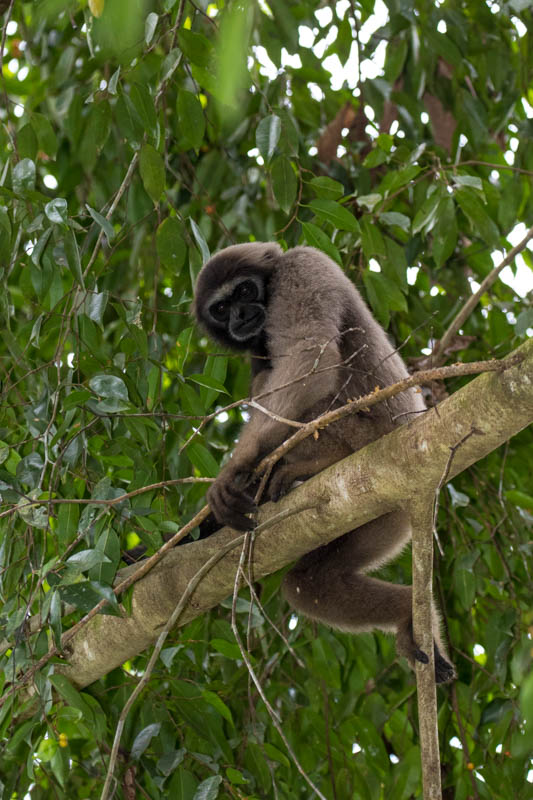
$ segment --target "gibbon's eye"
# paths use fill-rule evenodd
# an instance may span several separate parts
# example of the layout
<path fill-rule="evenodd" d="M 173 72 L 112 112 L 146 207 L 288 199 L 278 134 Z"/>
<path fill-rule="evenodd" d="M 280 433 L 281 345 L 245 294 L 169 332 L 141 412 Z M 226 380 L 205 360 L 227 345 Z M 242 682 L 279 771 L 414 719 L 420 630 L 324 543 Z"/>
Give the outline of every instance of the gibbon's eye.
<path fill-rule="evenodd" d="M 258 289 L 256 285 L 253 281 L 248 280 L 242 282 L 236 287 L 233 295 L 234 299 L 240 302 L 251 302 L 256 300 L 258 296 Z"/>
<path fill-rule="evenodd" d="M 230 315 L 230 308 L 231 304 L 227 301 L 219 301 L 211 306 L 209 309 L 209 312 L 213 319 L 220 322 L 224 322 L 228 320 Z"/>

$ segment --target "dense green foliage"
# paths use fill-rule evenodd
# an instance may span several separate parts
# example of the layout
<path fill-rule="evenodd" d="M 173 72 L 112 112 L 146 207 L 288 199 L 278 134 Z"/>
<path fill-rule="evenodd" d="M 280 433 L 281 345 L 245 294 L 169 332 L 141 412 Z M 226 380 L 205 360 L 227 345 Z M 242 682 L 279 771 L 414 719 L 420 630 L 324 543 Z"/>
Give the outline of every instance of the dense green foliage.
<path fill-rule="evenodd" d="M 7 688 L 110 589 L 123 550 L 141 541 L 153 551 L 203 505 L 204 483 L 165 488 L 163 481 L 192 475 L 213 477 L 236 436 L 241 415 L 234 409 L 189 438 L 203 416 L 247 394 L 247 360 L 222 354 L 196 333 L 189 311 L 194 276 L 209 252 L 237 241 L 276 239 L 288 248 L 302 242 L 321 248 L 343 266 L 410 360 L 420 358 L 510 244 L 508 236 L 518 223 L 533 224 L 533 62 L 527 30 L 533 20 L 529 2 L 387 0 L 329 3 L 295 0 L 191 2 L 187 0 L 45 0 L 2 4 L 4 47 L 0 117 L 0 377 L 0 521 L 2 674 Z M 527 430 L 443 489 L 438 522 L 443 554 L 437 556 L 437 584 L 459 680 L 439 692 L 443 784 L 447 798 L 533 798 L 533 784 L 527 781 L 533 738 L 531 567 L 533 440 Z M 284 629 L 306 667 L 300 667 L 261 611 L 242 596 L 237 609 L 257 673 L 302 766 L 326 797 L 335 800 L 421 797 L 415 682 L 405 663 L 396 660 L 392 638 L 370 634 L 351 638 L 301 620 L 291 626 L 276 574 L 261 584 L 263 610 Z M 311 795 L 252 686 L 231 630 L 229 603 L 175 633 L 126 723 L 118 765 L 116 797 L 183 798 L 303 798 Z M 24 716 L 25 693 L 11 694 L 0 709 L 0 798 L 94 798 L 101 792 L 118 715 L 147 663 L 144 654 L 79 693 L 54 673 L 54 658 L 35 674 L 32 686 L 40 701 Z M 533 329 L 532 301 L 499 279 L 465 324 L 451 358 L 470 360 L 506 355 Z M 113 506 L 45 503 L 28 507 L 27 499 L 108 499 L 159 482 L 160 487 Z M 409 552 L 385 572 L 400 582 L 410 582 Z M 531 288 L 531 251 L 519 258 L 522 286 Z M 41 615 L 31 636 L 24 620 Z"/>

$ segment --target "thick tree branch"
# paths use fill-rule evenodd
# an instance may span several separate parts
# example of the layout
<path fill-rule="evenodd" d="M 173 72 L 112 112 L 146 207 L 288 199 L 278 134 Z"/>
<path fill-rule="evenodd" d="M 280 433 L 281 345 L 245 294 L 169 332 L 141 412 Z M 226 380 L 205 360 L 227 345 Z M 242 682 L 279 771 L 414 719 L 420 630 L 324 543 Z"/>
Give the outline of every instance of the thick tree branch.
<path fill-rule="evenodd" d="M 529 340 L 517 350 L 525 360 L 502 373 L 487 373 L 478 377 L 426 414 L 331 467 L 296 489 L 276 505 L 266 504 L 261 508 L 260 521 L 289 510 L 293 513 L 287 525 L 283 514 L 272 527 L 257 535 L 254 547 L 254 575 L 258 578 L 277 570 L 314 548 L 422 494 L 438 487 L 449 462 L 450 450 L 464 439 L 462 446 L 456 450 L 449 471 L 449 479 L 485 456 L 533 421 L 533 340 Z M 133 588 L 132 615 L 122 618 L 98 615 L 68 643 L 65 654 L 70 662 L 61 669 L 79 687 L 85 686 L 143 650 L 155 641 L 191 579 L 204 563 L 238 533 L 226 528 L 207 539 L 173 549 Z M 232 551 L 205 576 L 180 619 L 183 624 L 210 609 L 231 594 L 239 556 Z M 122 579 L 135 570 L 135 565 L 120 572 Z"/>

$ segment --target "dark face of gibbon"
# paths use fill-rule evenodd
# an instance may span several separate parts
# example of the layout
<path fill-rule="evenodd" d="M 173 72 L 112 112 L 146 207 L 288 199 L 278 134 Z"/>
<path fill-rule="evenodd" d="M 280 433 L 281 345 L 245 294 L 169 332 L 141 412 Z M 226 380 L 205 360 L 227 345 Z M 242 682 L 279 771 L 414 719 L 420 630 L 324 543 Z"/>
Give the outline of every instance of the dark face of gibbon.
<path fill-rule="evenodd" d="M 197 315 L 211 336 L 232 349 L 254 352 L 258 350 L 267 317 L 267 288 L 264 276 L 250 272 L 236 276 L 210 291 L 208 286 L 204 291 L 197 292 Z"/>

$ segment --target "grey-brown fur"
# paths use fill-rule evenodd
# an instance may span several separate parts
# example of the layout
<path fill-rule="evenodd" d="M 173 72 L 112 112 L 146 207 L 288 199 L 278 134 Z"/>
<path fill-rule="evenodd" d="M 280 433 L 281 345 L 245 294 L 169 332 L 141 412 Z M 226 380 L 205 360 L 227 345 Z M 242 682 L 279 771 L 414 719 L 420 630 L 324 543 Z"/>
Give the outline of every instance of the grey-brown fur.
<path fill-rule="evenodd" d="M 262 405 L 279 416 L 298 421 L 309 420 L 356 397 L 407 377 L 406 366 L 348 278 L 324 253 L 308 247 L 297 247 L 285 253 L 274 243 L 254 243 L 228 247 L 213 257 L 203 268 L 197 281 L 195 307 L 198 320 L 215 339 L 237 350 L 248 349 L 252 355 L 253 377 L 250 396 L 272 392 L 261 399 Z M 411 538 L 408 516 L 400 511 L 389 513 L 304 556 L 285 578 L 284 593 L 293 607 L 307 616 L 343 630 L 357 632 L 378 629 L 396 632 L 398 650 L 413 665 L 415 660 L 427 661 L 427 656 L 418 649 L 412 637 L 411 588 L 370 578 L 365 573 L 393 559 Z M 346 417 L 298 445 L 277 465 L 267 487 L 267 497 L 277 501 L 295 481 L 308 478 L 424 411 L 421 393 L 411 389 L 363 413 Z M 277 446 L 295 430 L 254 408 L 230 459 L 208 491 L 208 500 L 218 522 L 242 529 L 251 526 L 245 514 L 253 508 L 248 489 L 253 471 L 259 460 Z M 211 299 L 227 296 L 246 274 L 264 282 L 266 322 L 247 343 L 233 341 L 231 333 L 213 325 L 210 317 Z M 454 678 L 453 668 L 444 656 L 436 613 L 434 627 L 437 682 Z"/>

